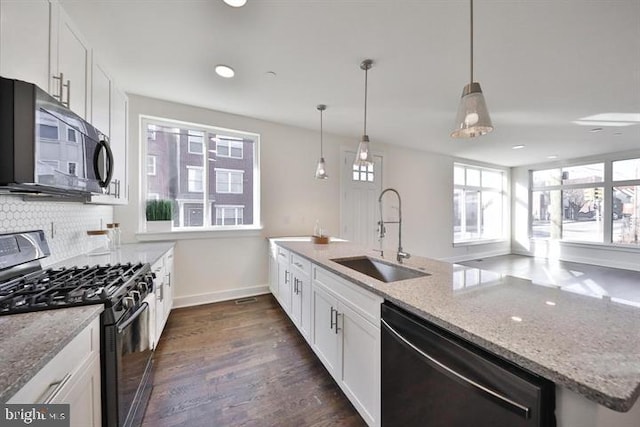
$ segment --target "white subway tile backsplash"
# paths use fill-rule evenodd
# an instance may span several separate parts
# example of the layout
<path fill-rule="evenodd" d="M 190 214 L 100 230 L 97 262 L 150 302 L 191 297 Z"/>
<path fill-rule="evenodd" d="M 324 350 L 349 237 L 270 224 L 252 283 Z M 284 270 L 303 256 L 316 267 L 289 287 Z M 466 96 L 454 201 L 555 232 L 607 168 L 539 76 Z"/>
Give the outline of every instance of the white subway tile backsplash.
<path fill-rule="evenodd" d="M 0 195 L 0 233 L 5 233 L 40 229 L 44 230 L 51 250 L 51 256 L 41 261 L 44 267 L 61 260 L 85 253 L 93 249 L 100 242 L 95 242 L 86 234 L 86 230 L 105 228 L 105 224 L 113 221 L 113 206 L 89 205 L 73 202 L 23 201 L 20 196 Z"/>

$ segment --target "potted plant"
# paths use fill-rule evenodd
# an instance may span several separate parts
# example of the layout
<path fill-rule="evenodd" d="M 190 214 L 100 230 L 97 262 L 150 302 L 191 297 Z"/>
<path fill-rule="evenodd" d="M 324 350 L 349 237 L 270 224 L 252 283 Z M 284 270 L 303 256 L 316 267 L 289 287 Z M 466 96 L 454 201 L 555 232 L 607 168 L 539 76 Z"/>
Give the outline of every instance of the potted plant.
<path fill-rule="evenodd" d="M 158 232 L 171 231 L 172 219 L 172 200 L 148 200 L 146 206 L 147 232 Z"/>

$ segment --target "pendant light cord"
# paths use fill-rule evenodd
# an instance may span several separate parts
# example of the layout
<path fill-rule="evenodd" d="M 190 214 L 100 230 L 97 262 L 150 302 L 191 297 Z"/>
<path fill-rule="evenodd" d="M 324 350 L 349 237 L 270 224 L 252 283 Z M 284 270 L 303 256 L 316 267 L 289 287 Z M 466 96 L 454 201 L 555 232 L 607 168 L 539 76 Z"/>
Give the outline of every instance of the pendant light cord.
<path fill-rule="evenodd" d="M 321 141 L 321 156 L 319 157 L 323 158 L 323 110 L 320 110 L 320 117 Z"/>
<path fill-rule="evenodd" d="M 364 130 L 363 135 L 367 134 L 366 130 L 367 112 L 367 96 L 368 76 L 368 68 L 365 68 L 365 87 L 364 108 Z"/>
<path fill-rule="evenodd" d="M 473 35 L 474 30 L 473 25 L 473 0 L 470 0 L 470 83 L 473 83 L 473 69 L 474 65 L 473 52 L 474 52 L 473 41 L 474 38 Z"/>

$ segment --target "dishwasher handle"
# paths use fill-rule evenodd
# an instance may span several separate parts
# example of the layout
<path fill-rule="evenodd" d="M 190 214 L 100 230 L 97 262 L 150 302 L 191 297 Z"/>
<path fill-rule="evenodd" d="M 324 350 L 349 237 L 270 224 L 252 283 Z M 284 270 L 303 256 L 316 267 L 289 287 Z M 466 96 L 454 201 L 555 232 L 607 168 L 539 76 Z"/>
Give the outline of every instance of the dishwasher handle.
<path fill-rule="evenodd" d="M 484 386 L 454 370 L 423 351 L 409 341 L 391 326 L 382 318 L 381 323 L 398 339 L 419 354 L 428 364 L 436 366 L 445 372 L 473 388 L 481 392 L 485 395 L 489 395 L 500 401 L 513 412 L 526 419 L 530 418 L 531 414 L 531 408 L 518 403 L 499 393 Z"/>

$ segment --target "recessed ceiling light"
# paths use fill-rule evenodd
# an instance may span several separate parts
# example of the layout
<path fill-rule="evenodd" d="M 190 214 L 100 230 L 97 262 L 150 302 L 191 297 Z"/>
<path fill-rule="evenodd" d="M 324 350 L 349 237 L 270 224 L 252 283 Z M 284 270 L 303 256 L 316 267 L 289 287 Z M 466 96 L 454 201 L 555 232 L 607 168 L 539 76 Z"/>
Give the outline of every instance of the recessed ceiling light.
<path fill-rule="evenodd" d="M 272 71 L 269 71 L 265 72 L 265 74 L 267 77 L 274 78 L 277 76 L 276 72 Z"/>
<path fill-rule="evenodd" d="M 556 159 L 559 157 L 556 155 L 550 155 L 546 157 L 549 159 Z"/>
<path fill-rule="evenodd" d="M 556 304 L 555 302 L 551 301 L 546 301 L 545 303 L 550 306 L 555 306 Z"/>
<path fill-rule="evenodd" d="M 520 317 L 516 316 L 512 316 L 511 319 L 512 320 L 516 322 L 522 322 L 523 319 Z"/>
<path fill-rule="evenodd" d="M 512 149 L 516 150 L 521 149 L 525 147 L 525 145 L 515 145 L 511 147 L 513 148 Z"/>
<path fill-rule="evenodd" d="M 220 76 L 226 78 L 230 78 L 234 77 L 235 73 L 235 71 L 231 67 L 224 65 L 217 65 L 215 68 L 215 72 Z"/>
<path fill-rule="evenodd" d="M 226 4 L 232 7 L 241 7 L 245 5 L 247 0 L 223 0 Z"/>
<path fill-rule="evenodd" d="M 593 128 L 588 131 L 594 133 L 599 132 L 600 132 L 604 129 L 600 127 L 596 128 Z"/>

